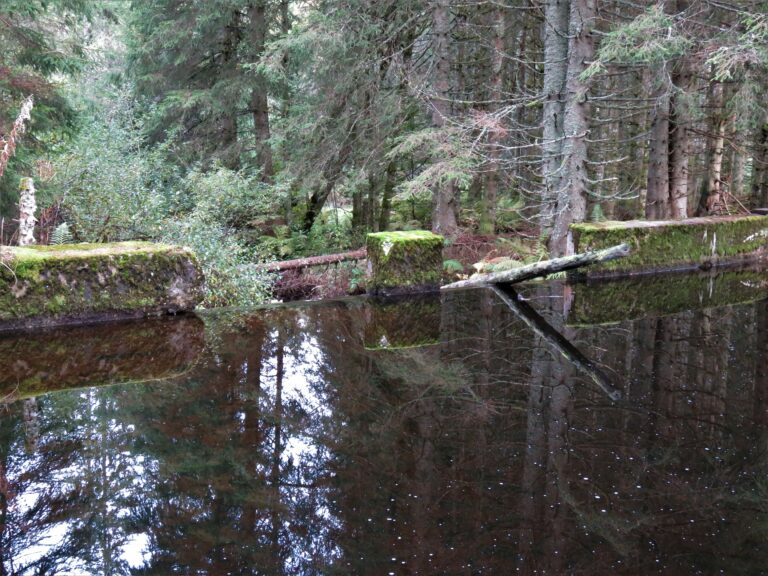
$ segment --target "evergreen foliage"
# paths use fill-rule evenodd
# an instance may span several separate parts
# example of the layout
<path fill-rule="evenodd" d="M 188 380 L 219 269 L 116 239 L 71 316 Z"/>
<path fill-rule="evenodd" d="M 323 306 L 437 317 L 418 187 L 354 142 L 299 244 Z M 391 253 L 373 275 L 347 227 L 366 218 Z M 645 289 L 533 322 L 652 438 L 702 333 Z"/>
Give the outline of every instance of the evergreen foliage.
<path fill-rule="evenodd" d="M 441 0 L 255 0 L 94 2 L 90 0 L 7 0 L 0 8 L 0 130 L 7 130 L 25 95 L 35 94 L 35 110 L 23 143 L 0 182 L 0 215 L 12 216 L 18 175 L 35 175 L 44 207 L 56 203 L 75 240 L 168 239 L 198 245 L 213 278 L 252 279 L 260 285 L 250 296 L 220 279 L 221 293 L 211 293 L 210 303 L 253 302 L 266 295 L 266 279 L 254 274 L 260 261 L 270 258 L 292 258 L 359 247 L 367 231 L 432 228 L 453 236 L 465 233 L 521 232 L 541 249 L 561 251 L 569 222 L 589 219 L 680 218 L 704 210 L 768 204 L 768 24 L 760 1 L 740 0 L 731 8 L 714 3 L 694 5 L 685 0 L 596 7 L 588 0 L 546 3 L 540 12 L 514 0 L 496 2 Z"/>

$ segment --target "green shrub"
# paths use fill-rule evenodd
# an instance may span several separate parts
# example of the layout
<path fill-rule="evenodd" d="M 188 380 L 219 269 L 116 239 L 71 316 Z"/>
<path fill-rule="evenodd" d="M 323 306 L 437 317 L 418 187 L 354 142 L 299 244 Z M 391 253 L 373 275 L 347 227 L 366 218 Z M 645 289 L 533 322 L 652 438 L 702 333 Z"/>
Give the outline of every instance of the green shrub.
<path fill-rule="evenodd" d="M 231 230 L 197 210 L 187 217 L 180 219 L 171 219 L 166 222 L 164 234 L 161 239 L 166 242 L 183 245 L 191 248 L 196 255 L 206 276 L 205 299 L 203 303 L 204 307 L 231 306 L 250 306 L 260 304 L 268 300 L 271 294 L 272 276 L 260 269 L 254 258 L 237 240 Z"/>

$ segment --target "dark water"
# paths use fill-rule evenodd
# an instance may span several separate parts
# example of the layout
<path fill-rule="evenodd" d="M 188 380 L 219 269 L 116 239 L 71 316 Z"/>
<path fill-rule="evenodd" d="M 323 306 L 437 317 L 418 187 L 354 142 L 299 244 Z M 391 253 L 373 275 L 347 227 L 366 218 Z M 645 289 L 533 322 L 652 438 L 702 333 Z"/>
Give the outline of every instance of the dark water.
<path fill-rule="evenodd" d="M 660 282 L 569 288 L 556 284 L 531 285 L 522 291 L 531 310 L 511 309 L 490 290 L 462 291 L 379 306 L 365 299 L 249 312 L 221 312 L 196 319 L 86 328 L 0 339 L 0 515 L 1 574 L 267 574 L 768 574 L 768 276 L 744 274 L 725 278 L 674 277 Z M 611 386 L 622 393 L 619 401 L 610 400 Z"/>

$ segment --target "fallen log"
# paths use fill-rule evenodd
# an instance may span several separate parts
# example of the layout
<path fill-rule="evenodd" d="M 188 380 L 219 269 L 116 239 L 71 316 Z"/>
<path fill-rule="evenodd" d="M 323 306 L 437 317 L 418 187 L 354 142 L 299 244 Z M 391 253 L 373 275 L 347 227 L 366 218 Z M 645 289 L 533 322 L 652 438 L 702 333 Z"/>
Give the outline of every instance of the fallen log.
<path fill-rule="evenodd" d="M 552 326 L 529 305 L 525 302 L 519 300 L 516 292 L 508 286 L 502 287 L 492 286 L 491 290 L 538 336 L 556 350 L 578 370 L 590 378 L 611 400 L 616 401 L 621 400 L 622 392 L 612 383 L 610 378 L 591 360 L 587 357 L 566 338 Z"/>
<path fill-rule="evenodd" d="M 575 269 L 586 265 L 614 260 L 629 255 L 630 249 L 627 244 L 621 244 L 606 249 L 578 254 L 539 262 L 505 271 L 480 275 L 443 286 L 441 289 L 454 289 L 500 283 L 514 283 L 558 272 Z"/>
<path fill-rule="evenodd" d="M 314 266 L 334 264 L 346 261 L 361 260 L 366 259 L 366 249 L 363 248 L 358 250 L 342 253 L 303 258 L 284 261 L 273 262 L 263 265 L 263 269 L 269 272 L 284 272 L 282 271 L 301 269 Z"/>

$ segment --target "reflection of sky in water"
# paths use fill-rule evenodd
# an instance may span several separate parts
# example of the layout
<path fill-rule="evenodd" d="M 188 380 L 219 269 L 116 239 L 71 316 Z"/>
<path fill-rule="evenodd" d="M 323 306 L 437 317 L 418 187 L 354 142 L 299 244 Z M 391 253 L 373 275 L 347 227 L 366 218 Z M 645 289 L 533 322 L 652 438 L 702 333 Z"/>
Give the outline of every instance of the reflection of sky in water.
<path fill-rule="evenodd" d="M 315 338 L 309 337 L 303 343 L 301 356 L 286 355 L 284 362 L 283 393 L 283 403 L 297 402 L 310 417 L 306 420 L 318 428 L 334 415 L 329 407 L 329 400 L 324 394 L 329 384 L 320 380 L 316 370 L 323 364 L 323 353 Z M 286 498 L 295 503 L 303 499 L 312 499 L 315 517 L 321 521 L 323 527 L 312 541 L 303 540 L 303 545 L 290 547 L 293 555 L 286 560 L 286 567 L 292 571 L 298 569 L 305 563 L 310 561 L 313 555 L 321 552 L 327 557 L 341 557 L 341 550 L 330 541 L 330 531 L 339 529 L 342 523 L 330 512 L 327 488 L 283 487 L 281 489 L 281 498 Z M 330 455 L 325 446 L 319 444 L 316 437 L 319 432 L 311 427 L 305 430 L 292 430 L 290 436 L 285 439 L 281 460 L 283 465 L 291 465 L 302 473 L 305 465 L 327 470 Z M 307 475 L 299 480 L 306 484 L 312 483 L 317 476 Z M 276 394 L 276 380 L 270 389 L 273 399 Z M 283 526 L 290 531 L 290 522 Z"/>

